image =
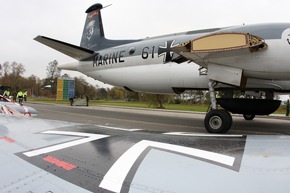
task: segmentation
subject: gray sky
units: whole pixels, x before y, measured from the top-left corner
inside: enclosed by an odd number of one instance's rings
[[[85,11],[89,6],[95,3],[101,3],[105,6],[111,4],[113,5],[102,10],[102,14],[106,37],[114,39],[135,39],[171,33],[208,28],[231,26],[235,25],[274,22],[290,22],[290,1],[256,0],[257,1],[249,0],[240,1],[230,0],[204,0],[200,1],[188,0],[99,0],[100,1],[87,0],[0,0],[0,24],[1,28],[0,35],[0,63],[15,61],[24,65],[26,70],[25,75],[27,77],[33,74],[41,78],[46,78],[46,67],[50,61],[56,60],[60,63],[66,63],[74,60],[33,40],[38,35],[42,35],[64,41],[72,44],[79,45],[82,32],[86,16]],[[72,76],[86,76],[81,74],[67,71],[62,71]],[[94,85],[98,84],[97,82],[87,78],[88,82]]]

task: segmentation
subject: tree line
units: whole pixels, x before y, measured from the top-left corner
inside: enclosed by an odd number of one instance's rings
[[[47,78],[42,79],[35,75],[31,75],[28,77],[24,77],[25,67],[22,63],[12,62],[5,62],[0,65],[0,85],[5,86],[9,86],[11,95],[16,95],[19,90],[27,91],[29,97],[46,97],[55,98],[57,91],[57,79],[61,77],[61,71],[57,69],[57,63],[56,59],[54,61],[49,63],[46,70],[47,72]],[[93,86],[86,82],[85,78],[79,77],[70,77],[75,79],[75,89],[76,97],[83,97],[87,94],[91,99],[97,94],[97,90],[96,86]],[[66,73],[64,76],[68,77]]]
[[[3,86],[7,86],[11,87],[10,91],[11,95],[16,95],[19,90],[26,91],[28,92],[28,97],[45,97],[56,98],[57,88],[57,79],[61,77],[65,77],[74,78],[75,82],[75,98],[85,98],[87,95],[91,101],[92,99],[99,100],[121,100],[143,102],[147,103],[151,106],[162,108],[164,103],[200,103],[198,104],[204,103],[206,99],[204,91],[188,91],[183,94],[179,95],[167,95],[139,93],[128,91],[122,88],[115,87],[107,88],[101,88],[96,85],[92,85],[87,82],[83,77],[70,77],[67,74],[61,75],[61,70],[57,69],[58,62],[55,60],[48,64],[46,71],[47,77],[43,79],[40,78],[35,75],[32,75],[28,77],[24,77],[25,67],[22,63],[12,62],[6,62],[0,65],[0,84]]]

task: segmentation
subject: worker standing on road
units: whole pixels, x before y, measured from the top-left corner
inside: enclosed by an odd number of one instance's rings
[[[88,95],[84,96],[86,97],[86,106],[89,106],[89,99]]]
[[[27,91],[24,91],[23,93],[24,101],[27,101]]]
[[[72,97],[69,98],[70,104],[72,106],[73,106],[74,100],[74,98]]]
[[[4,91],[3,96],[5,97],[4,100],[7,101],[6,99],[9,99],[10,93],[9,89],[8,89]]]
[[[7,98],[9,98],[10,94],[10,91],[8,89],[4,91],[3,95]]]
[[[286,116],[289,116],[290,105],[289,100],[288,98],[286,105]]]
[[[19,90],[16,97],[18,98],[18,101],[21,106],[23,102],[23,92],[20,90]]]

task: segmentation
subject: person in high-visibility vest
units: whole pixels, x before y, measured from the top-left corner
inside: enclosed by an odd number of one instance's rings
[[[9,90],[5,90],[3,94],[5,97],[9,98],[10,94],[10,91]]]
[[[18,98],[18,101],[20,105],[22,105],[23,99],[23,92],[20,90],[19,90],[16,97]]]
[[[3,94],[4,98],[3,96],[4,101],[7,101],[8,98],[9,100],[10,92],[9,90],[5,90]]]

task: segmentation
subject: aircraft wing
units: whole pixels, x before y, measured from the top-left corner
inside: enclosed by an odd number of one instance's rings
[[[238,193],[248,192],[281,193],[290,191],[289,178],[290,158],[290,136],[213,135],[181,132],[161,133],[130,129],[115,128],[107,125],[92,125],[27,117],[17,117],[0,114],[0,192],[114,192],[215,192],[220,193],[234,191]]]
[[[178,63],[183,61],[188,60],[192,61],[203,66],[206,60],[209,59],[236,56],[261,50],[267,47],[267,45],[263,39],[257,36],[246,33],[238,33],[233,32],[229,33],[216,33],[200,37],[183,43],[175,47],[171,48],[172,51],[180,55],[181,56],[173,60]]]
[[[41,43],[58,51],[77,60],[81,61],[82,60],[91,57],[95,54],[95,52],[91,50],[77,46],[64,42],[47,37],[43,36],[38,36],[33,39]]]

